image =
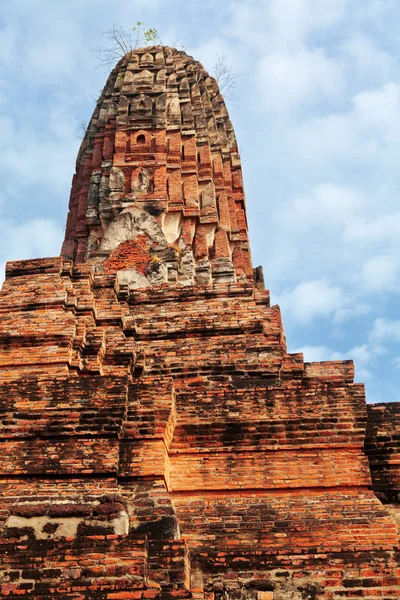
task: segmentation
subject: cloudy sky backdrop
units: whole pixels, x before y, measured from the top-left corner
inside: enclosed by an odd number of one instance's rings
[[[400,400],[400,241],[400,4],[399,0],[153,0],[2,0],[0,4],[0,197],[0,272],[7,260],[59,255],[75,159],[80,141],[75,131],[82,121],[87,122],[107,76],[90,49],[102,44],[101,34],[115,21],[131,26],[138,20],[158,29],[163,43],[182,45],[212,73],[217,54],[225,54],[234,72],[239,73],[236,103],[228,104],[244,163],[244,176],[254,265],[262,264],[273,302],[282,306],[289,351],[303,351],[307,360],[354,358],[357,380],[366,382],[368,402]]]

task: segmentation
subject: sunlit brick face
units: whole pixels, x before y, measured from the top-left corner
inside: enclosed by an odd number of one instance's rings
[[[99,272],[129,270],[136,286],[166,284],[189,285],[247,281],[252,282],[253,274],[249,248],[241,167],[235,135],[218,84],[199,63],[185,53],[168,47],[152,47],[137,50],[123,58],[112,72],[100,97],[80,149],[72,188],[66,232],[61,255],[78,263],[91,261]],[[143,247],[147,247],[147,260],[143,253]]]

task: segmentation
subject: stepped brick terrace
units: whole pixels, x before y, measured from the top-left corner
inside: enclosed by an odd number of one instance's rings
[[[67,599],[322,600],[398,600],[400,596],[400,558],[398,526],[400,522],[400,404],[366,405],[364,386],[354,382],[353,361],[305,363],[302,354],[288,354],[279,306],[271,306],[260,267],[253,269],[250,253],[241,165],[234,131],[218,85],[194,59],[175,49],[160,46],[134,50],[114,68],[100,97],[78,154],[61,257],[9,262],[0,298],[0,589],[3,598]]]

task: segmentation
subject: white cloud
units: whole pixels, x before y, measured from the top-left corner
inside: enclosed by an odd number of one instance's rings
[[[250,0],[245,3],[239,1],[233,2],[231,6],[232,20],[229,26],[228,32],[260,50],[277,49],[292,52],[302,46],[310,32],[332,26],[339,22],[345,16],[345,10],[348,0]]]
[[[367,260],[362,269],[361,276],[362,283],[367,289],[372,290],[388,291],[396,287],[397,285],[400,268],[400,261],[393,256],[378,256]]]
[[[333,317],[334,323],[342,325],[349,321],[354,321],[355,319],[359,319],[371,313],[374,309],[373,305],[369,304],[362,304],[358,301],[355,300],[350,303],[349,301],[349,307],[340,309],[336,311]]]
[[[283,206],[278,215],[280,223],[295,229],[298,235],[301,231],[308,231],[314,227],[320,227],[327,224],[331,228],[337,225],[345,225],[349,222],[349,218],[358,213],[363,206],[365,200],[358,190],[330,183],[321,183],[308,193],[300,196],[296,196],[290,201]]]
[[[377,89],[359,92],[352,97],[349,110],[339,112],[333,112],[320,116],[303,119],[301,125],[292,127],[289,131],[289,143],[299,161],[306,163],[311,163],[314,169],[316,165],[326,167],[350,164],[361,166],[371,165],[376,169],[382,162],[391,165],[397,164],[397,158],[400,148],[400,85],[393,82],[387,82]]]
[[[363,365],[367,364],[371,361],[372,357],[371,351],[369,347],[365,344],[353,348],[345,354],[349,357],[352,356],[356,362]]]
[[[346,60],[350,60],[354,61],[354,66],[357,70],[358,76],[362,76],[376,80],[381,80],[382,76],[390,78],[394,63],[393,59],[390,54],[377,45],[375,41],[359,31],[357,31],[347,40],[342,45],[343,56]]]
[[[400,320],[394,320],[382,317],[375,319],[369,335],[371,341],[381,343],[400,342]]]
[[[273,52],[261,59],[257,68],[257,72],[262,89],[262,100],[265,105],[277,111],[283,108],[287,109],[300,104],[315,104],[323,100],[330,102],[342,92],[344,85],[342,70],[336,61],[329,59],[322,49],[309,50],[303,49],[291,55],[281,52]]]
[[[390,242],[398,240],[400,233],[400,211],[395,213],[382,215],[378,214],[372,214],[369,218],[364,216],[357,220],[349,220],[344,232],[344,240],[350,242]]]
[[[349,227],[363,219],[371,199],[360,190],[351,186],[340,185],[332,183],[320,183],[307,193],[297,194],[281,203],[276,203],[274,211],[271,217],[275,228],[273,233],[277,241],[273,246],[275,251],[268,258],[268,273],[276,278],[274,282],[274,288],[288,287],[287,280],[294,281],[314,279],[334,278],[339,286],[349,289],[349,284],[359,277],[360,259],[354,246],[346,247],[348,241],[346,235]],[[349,297],[357,294],[347,293]]]
[[[346,300],[342,288],[335,286],[331,286],[326,280],[322,279],[321,280],[305,281],[299,284],[293,289],[283,291],[277,298],[277,300],[284,314],[290,314],[298,322],[302,324],[308,324],[314,319],[323,317],[327,317],[346,304]]]
[[[369,134],[373,132],[382,137],[383,141],[390,142],[390,141],[399,142],[400,137],[400,125],[392,119],[400,114],[400,85],[393,82],[387,82],[380,88],[373,90],[363,91],[356,95],[353,100],[353,109],[359,125],[360,129]]]
[[[310,30],[315,29],[324,28],[337,22],[343,17],[347,1],[345,0],[272,0],[270,3],[270,15],[273,20],[275,29],[282,33],[288,30],[292,32],[291,37],[303,37]]]

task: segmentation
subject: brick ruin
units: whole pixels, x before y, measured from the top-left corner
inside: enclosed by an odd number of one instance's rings
[[[285,600],[400,599],[400,559],[398,529],[400,522],[400,404],[366,405],[364,386],[355,383],[352,361],[305,363],[301,354],[288,354],[279,306],[270,306],[269,293],[264,289],[261,269],[251,265],[240,160],[233,128],[217,84],[198,63],[184,53],[164,46],[135,50],[120,61],[111,74],[100,97],[78,155],[61,257],[9,262],[1,295],[0,422],[0,585],[3,598],[145,599],[250,600]]]

